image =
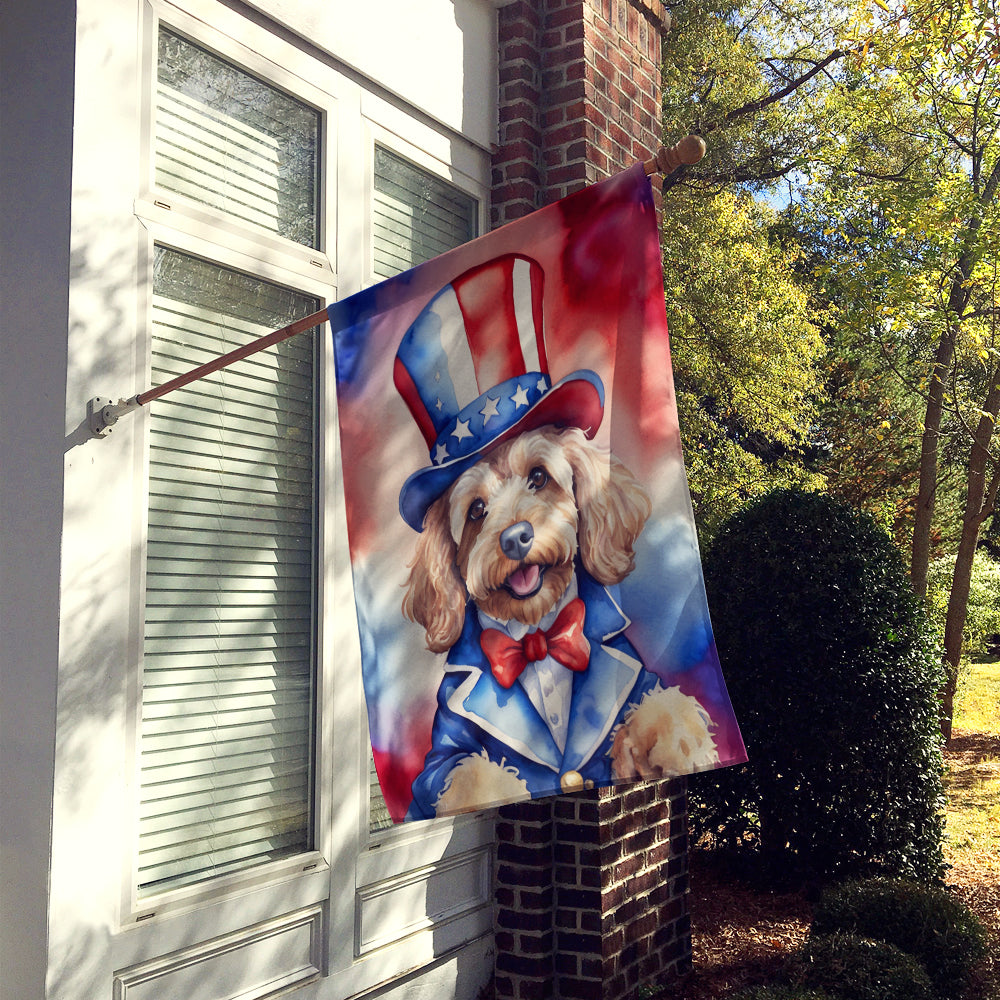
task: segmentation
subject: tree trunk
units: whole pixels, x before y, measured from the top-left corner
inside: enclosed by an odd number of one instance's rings
[[[1000,158],[995,162],[985,185],[979,190],[978,173],[982,155],[982,151],[972,158],[978,205],[966,225],[962,251],[950,289],[945,317],[947,328],[936,350],[930,381],[921,447],[919,485],[912,540],[910,575],[913,588],[920,597],[926,597],[927,579],[937,480],[937,457],[945,388],[943,381],[953,361],[957,332],[970,298],[969,281],[973,267],[974,251],[985,213],[993,203],[1000,188]]]
[[[941,695],[941,728],[945,740],[951,739],[954,705],[974,559],[982,523],[993,513],[1000,476],[1000,465],[990,458],[989,448],[1000,403],[1000,373],[994,373],[984,405],[984,409],[975,433],[969,461],[966,499],[961,534],[949,598],[944,637],[944,660],[946,679]],[[994,467],[992,478],[988,480],[991,463]]]
[[[937,348],[930,379],[921,443],[918,491],[912,539],[910,573],[911,583],[916,593],[922,598],[926,596],[927,579],[930,557],[931,534],[937,485],[938,447],[945,392],[944,378],[952,362],[955,348],[955,330],[950,323]]]

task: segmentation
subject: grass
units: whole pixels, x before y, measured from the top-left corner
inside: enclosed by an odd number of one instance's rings
[[[952,866],[972,861],[994,868],[1000,875],[1000,661],[974,664],[963,675],[956,701],[953,735],[949,750],[950,767],[947,782],[947,855]]]
[[[1000,660],[975,663],[962,672],[956,700],[955,726],[960,729],[1000,736],[1000,714],[997,709],[1000,704]]]
[[[1000,660],[972,664],[961,676],[957,694],[952,738],[945,753],[948,769],[946,784],[947,799],[945,857],[951,867],[946,877],[947,884],[982,920],[991,938],[992,950],[970,995],[985,1000],[1000,1000],[1000,828],[1000,664]]]

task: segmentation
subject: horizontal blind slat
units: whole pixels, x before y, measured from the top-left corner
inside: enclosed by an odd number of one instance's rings
[[[210,768],[206,765],[199,770],[188,764],[166,765],[149,778],[160,777],[166,780],[149,780],[142,785],[140,809],[150,812],[174,813],[186,803],[214,795],[226,799],[237,796],[246,784],[265,786],[275,783],[282,787],[288,782],[304,781],[308,775],[308,759],[301,756],[286,755],[279,758],[273,755],[252,761],[247,756],[239,761],[238,766],[229,768],[220,767]]]
[[[298,834],[294,827],[301,825],[306,816],[300,812],[284,824],[293,827],[291,832],[273,830],[267,825],[248,829],[245,825],[235,832],[220,834],[206,833],[202,830],[191,831],[192,837],[187,851],[184,841],[171,850],[139,852],[139,872],[144,884],[188,873],[192,860],[211,862],[204,870],[217,875],[221,868],[239,862],[241,867],[257,859],[269,860],[299,848]]]

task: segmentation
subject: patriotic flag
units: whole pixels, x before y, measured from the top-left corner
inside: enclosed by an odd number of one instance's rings
[[[431,818],[539,796],[727,766],[747,759],[714,646],[680,445],[669,357],[657,228],[649,181],[640,165],[330,307],[348,537],[371,740],[381,788],[393,820]]]

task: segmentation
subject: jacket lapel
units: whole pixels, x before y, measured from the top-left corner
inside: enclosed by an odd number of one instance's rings
[[[585,633],[591,642],[591,656],[588,670],[575,678],[573,704],[562,770],[580,770],[600,747],[617,721],[642,669],[642,664],[628,643],[605,645],[626,630],[629,621],[610,590],[597,582],[584,571],[578,570],[578,591],[586,606]]]
[[[547,726],[518,682],[506,690],[494,680],[478,641],[480,629],[472,607],[468,611],[462,636],[449,653],[446,671],[468,671],[468,675],[447,701],[450,711],[474,723],[515,752],[558,773],[581,769],[606,739],[633,688],[643,666],[626,643],[623,648],[604,644],[626,629],[629,621],[609,591],[582,571],[578,573],[579,594],[586,604],[585,633],[591,642],[591,655],[587,671],[574,675],[574,692],[565,753],[561,754]]]
[[[561,769],[561,754],[547,726],[538,713],[520,684],[515,683],[510,689],[501,688],[488,670],[470,667],[469,676],[455,691],[447,703],[452,711],[474,723],[514,752],[558,773]]]
[[[574,693],[565,753],[562,764],[562,770],[581,770],[599,748],[615,725],[642,668],[638,659],[615,648],[593,644],[589,669],[575,679]]]
[[[455,690],[448,700],[448,708],[457,715],[471,721],[514,752],[559,773],[562,756],[547,726],[532,704],[522,686],[516,682],[509,690],[501,687],[493,677],[479,643],[480,629],[474,609],[470,604],[461,637],[448,653],[446,671],[468,671],[468,676]]]

